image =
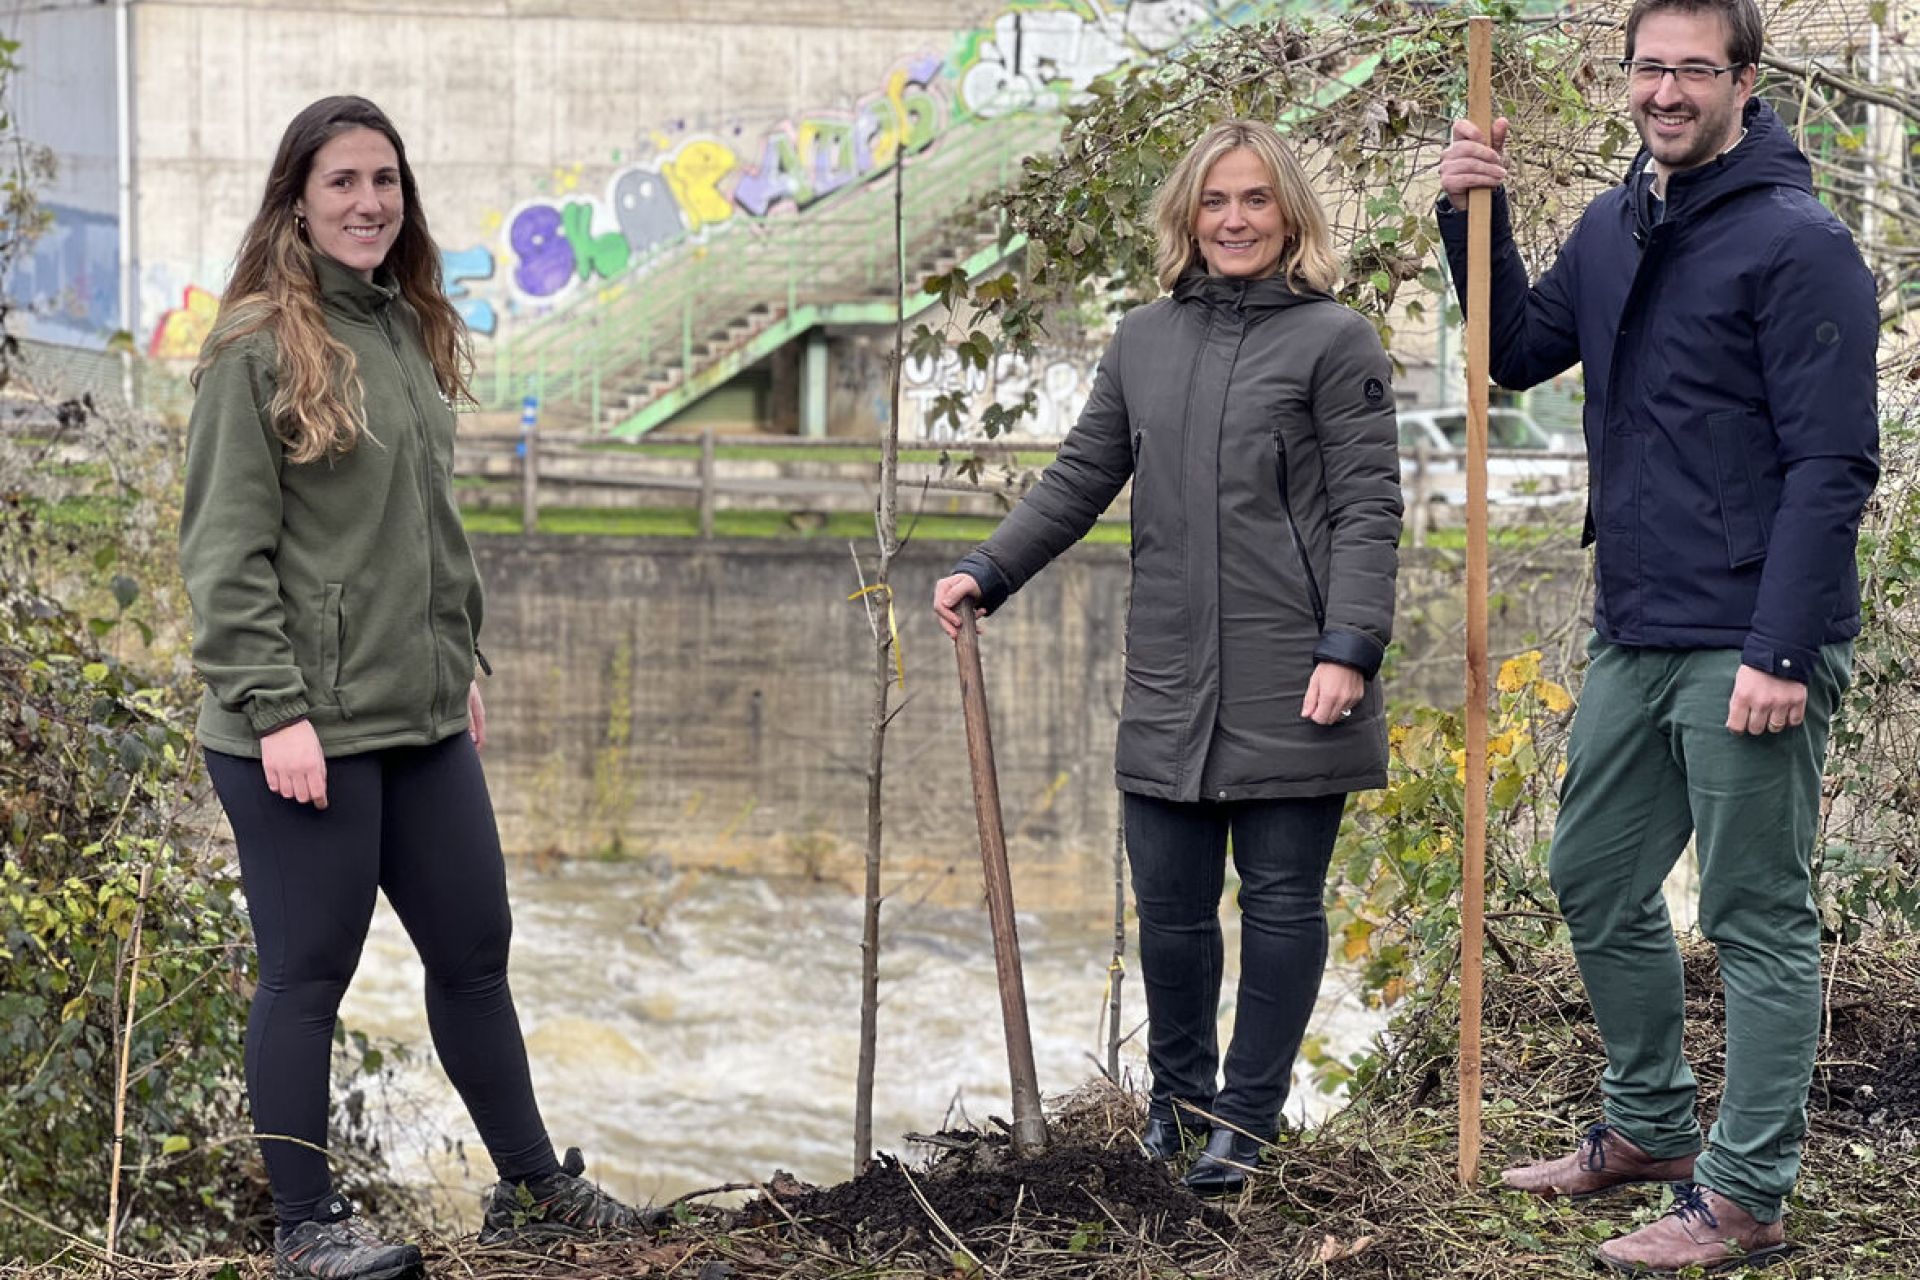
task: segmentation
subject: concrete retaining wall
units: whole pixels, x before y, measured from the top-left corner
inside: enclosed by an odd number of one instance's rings
[[[476,548],[490,593],[483,645],[498,674],[487,686],[493,740],[486,761],[504,837],[511,850],[663,856],[677,863],[798,870],[855,884],[864,850],[868,721],[873,701],[873,642],[853,560],[845,544],[561,538],[482,538]],[[1080,546],[1063,557],[988,624],[984,650],[1007,831],[1023,902],[1077,901],[1109,881],[1115,804],[1110,762],[1121,687],[1121,642],[1129,563],[1125,547]],[[935,627],[924,602],[961,547],[910,546],[895,566],[906,699],[889,732],[885,795],[890,891],[967,900],[978,892],[977,849],[952,647]],[[1403,664],[1433,700],[1458,699],[1458,571],[1443,557],[1423,557],[1403,574]],[[1495,614],[1495,650],[1520,647],[1584,606],[1583,556],[1543,561],[1529,588],[1510,591]]]

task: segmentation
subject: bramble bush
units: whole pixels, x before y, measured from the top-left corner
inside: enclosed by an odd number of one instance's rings
[[[106,1217],[120,1043],[131,1003],[120,1231],[130,1245],[194,1249],[251,1206],[238,1204],[226,1141],[248,1130],[239,1067],[248,991],[242,945],[248,934],[232,878],[182,841],[191,770],[182,692],[154,685],[98,650],[98,638],[84,621],[10,574],[0,592],[0,869],[0,1136],[0,1200],[0,1254],[34,1256],[58,1248],[60,1231],[97,1237]],[[18,495],[0,498],[0,539],[14,551],[35,535],[34,519]],[[141,931],[139,981],[129,983],[136,916]]]

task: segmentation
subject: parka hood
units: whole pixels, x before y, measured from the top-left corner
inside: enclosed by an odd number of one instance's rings
[[[1201,269],[1191,269],[1177,280],[1172,295],[1176,302],[1237,310],[1250,313],[1276,311],[1307,303],[1333,300],[1329,293],[1312,290],[1300,291],[1287,279],[1278,275],[1251,279],[1211,275]]]
[[[1667,220],[1697,217],[1716,204],[1736,194],[1757,187],[1787,187],[1812,193],[1811,165],[1793,143],[1777,113],[1760,99],[1750,99],[1742,114],[1745,135],[1736,146],[1703,166],[1670,175],[1666,184]],[[1643,146],[1630,168],[1624,184],[1634,193],[1647,178],[1652,156]]]

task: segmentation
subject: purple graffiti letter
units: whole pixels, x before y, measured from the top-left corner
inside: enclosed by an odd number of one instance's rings
[[[510,231],[510,243],[519,260],[514,276],[516,283],[526,293],[536,297],[546,297],[558,292],[568,284],[575,267],[575,254],[562,229],[562,217],[559,211],[547,205],[536,204],[528,207],[516,216]]]

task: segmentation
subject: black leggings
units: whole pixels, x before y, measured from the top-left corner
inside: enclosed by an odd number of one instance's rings
[[[361,955],[378,890],[384,890],[426,967],[426,1005],[433,1044],[502,1177],[518,1181],[552,1174],[559,1167],[532,1092],[524,1044],[508,985],[507,964],[511,928],[503,860],[486,784],[470,738],[463,732],[436,743],[327,759],[328,810],[287,800],[268,789],[258,760],[206,751],[209,772],[234,832],[259,959],[259,978],[247,1029],[245,1069],[255,1128],[261,1138],[278,1220],[287,1228],[309,1219],[332,1190],[326,1155],[330,1057],[338,1007]]]
[[[1323,900],[1327,870],[1345,802],[1345,795],[1292,799],[1181,803],[1128,794],[1124,798],[1126,837],[1139,925],[1141,967],[1147,1007],[1151,1115],[1202,1124],[1177,1103],[1187,1102],[1264,1140],[1275,1136],[1294,1061],[1317,998],[1329,945]],[[1233,1037],[1224,1065],[1224,1085],[1215,1090],[1221,1064],[1216,1033],[1224,951],[1219,914],[1229,833],[1241,885],[1241,966]]]

